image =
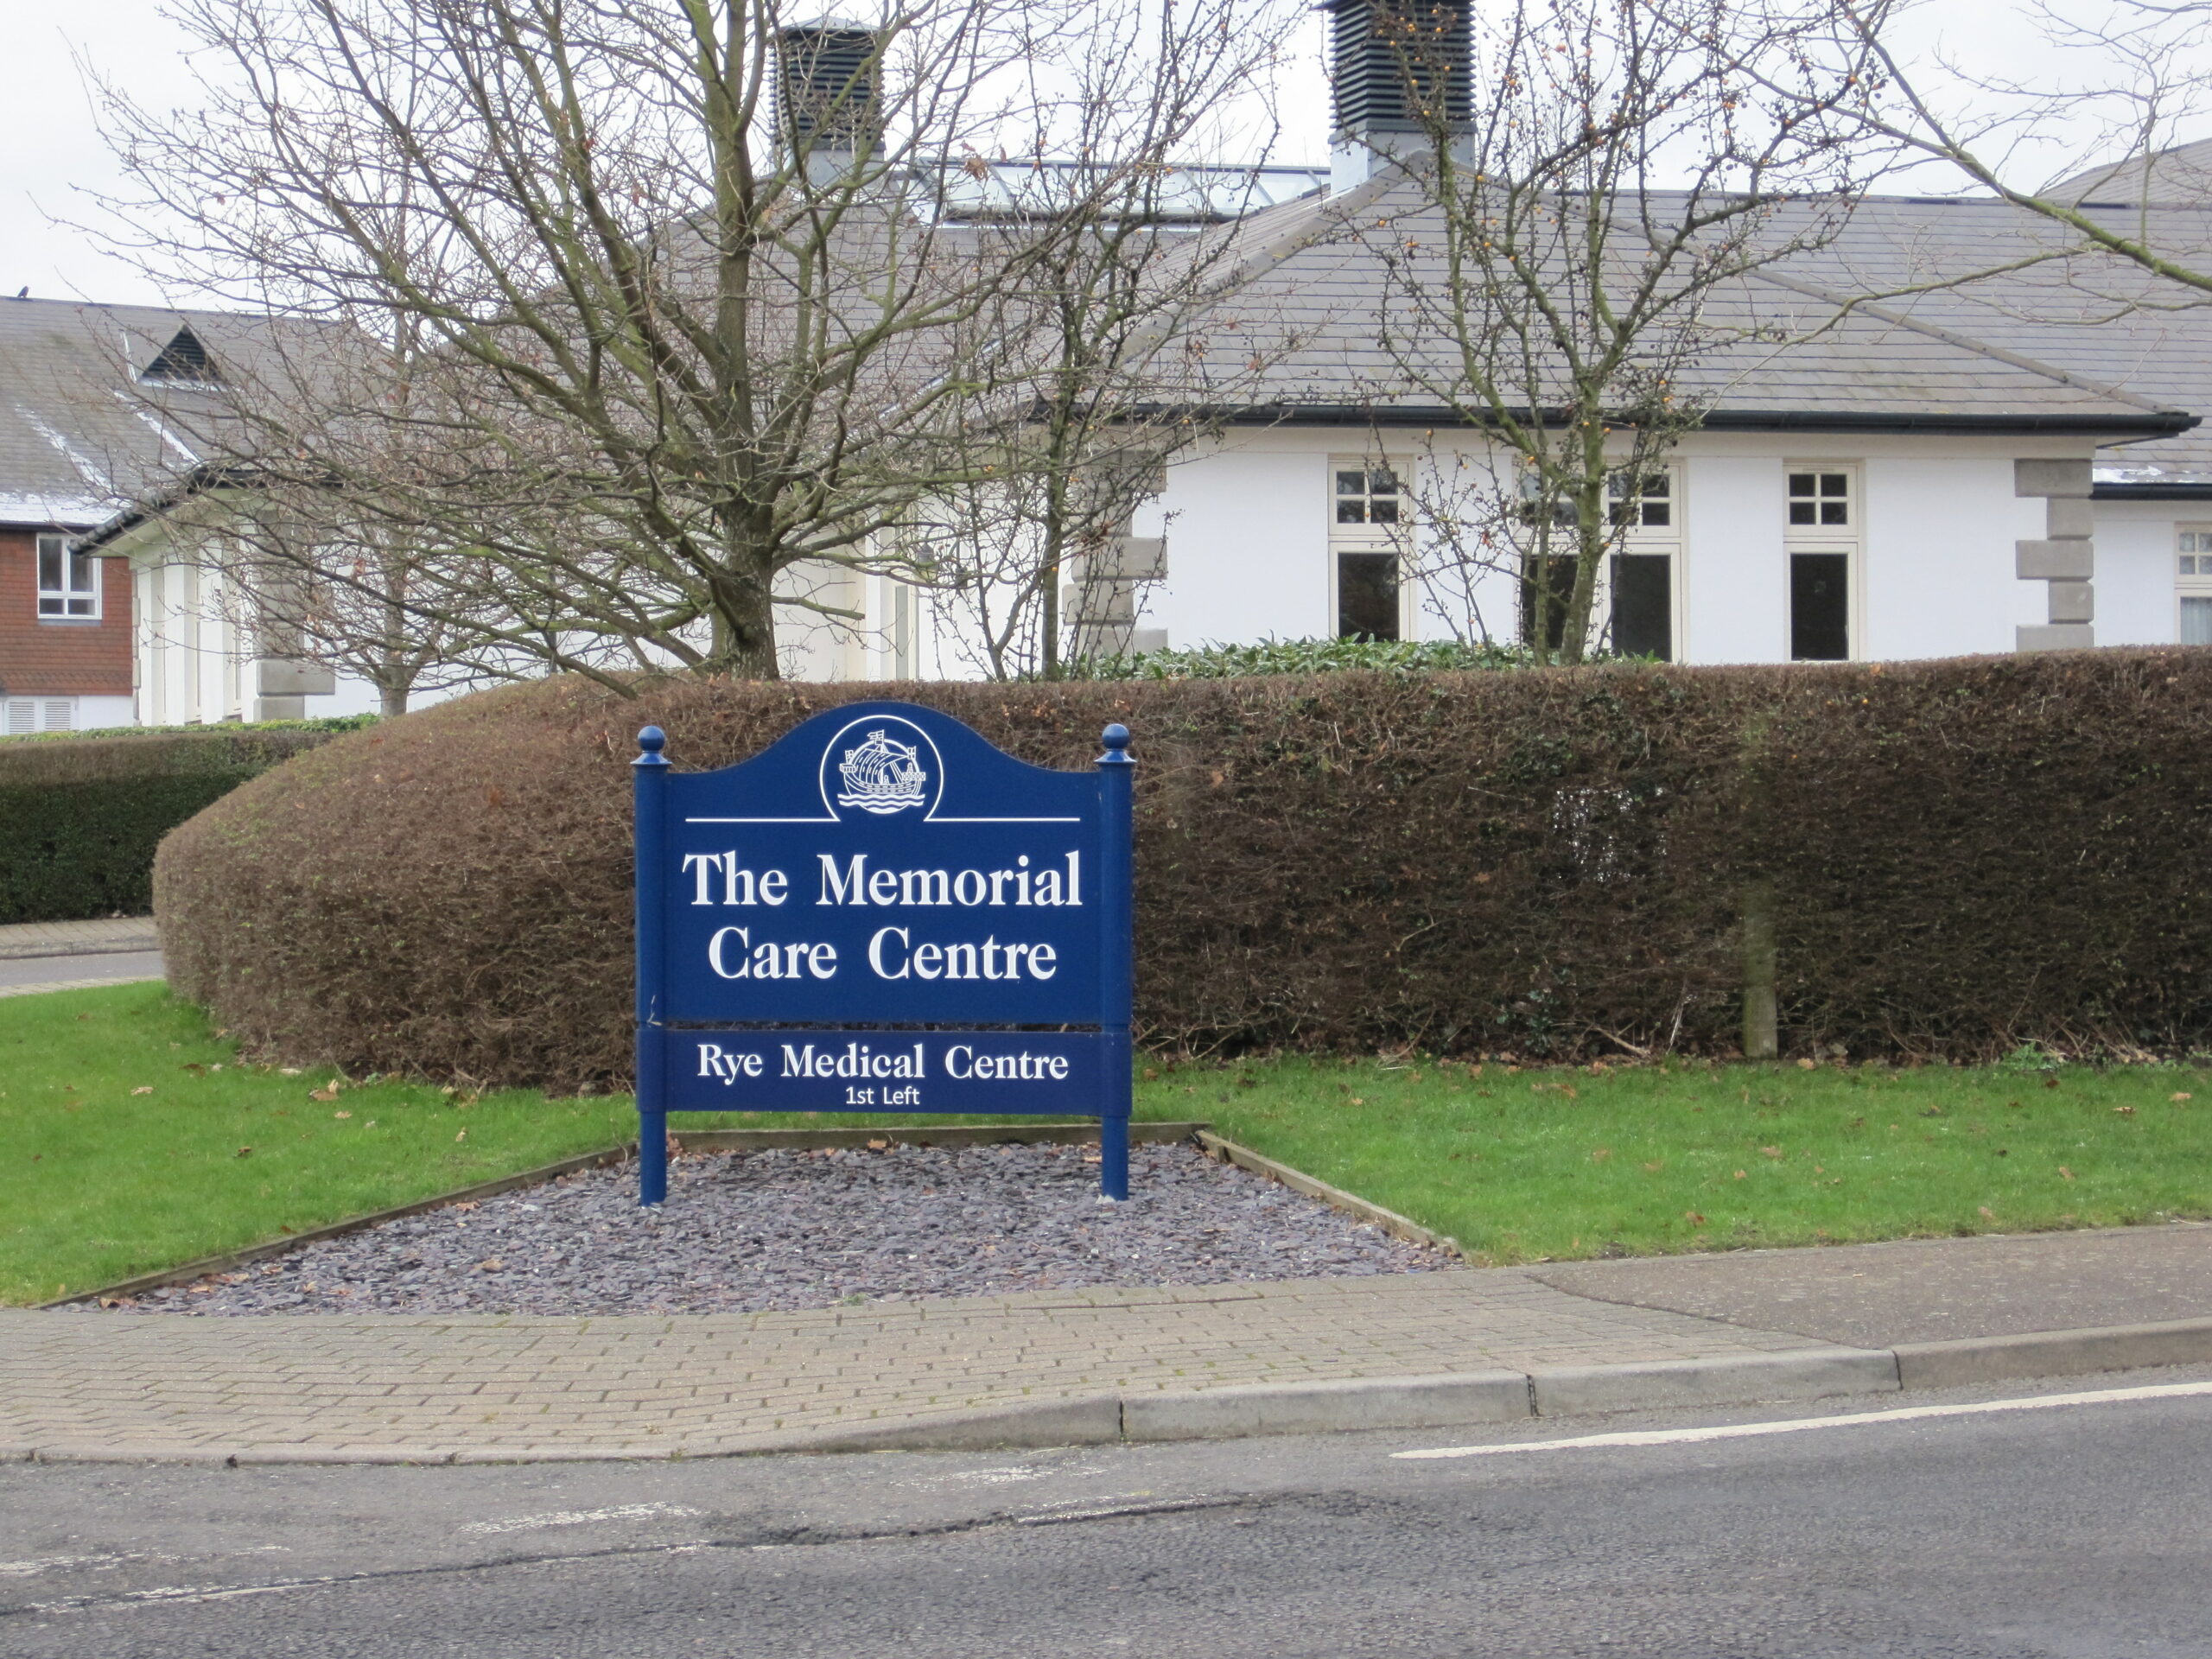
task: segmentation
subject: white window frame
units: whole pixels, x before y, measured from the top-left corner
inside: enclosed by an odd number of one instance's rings
[[[1857,461],[1797,459],[1784,461],[1784,491],[1783,538],[1786,560],[1792,554],[1839,553],[1847,556],[1847,655],[1841,661],[1865,660],[1863,585],[1864,566],[1865,479],[1863,464]],[[1839,524],[1816,523],[1809,525],[1791,523],[1787,503],[1795,499],[1789,495],[1790,474],[1841,474],[1846,479],[1846,523]],[[1816,504],[1835,499],[1817,494],[1811,498]],[[1786,652],[1790,643],[1787,631],[1783,643]],[[1821,660],[1796,659],[1785,654],[1783,660]]]
[[[1593,619],[1605,621],[1606,645],[1612,648],[1612,557],[1624,556],[1664,556],[1669,558],[1669,632],[1675,664],[1684,660],[1686,518],[1685,474],[1681,461],[1669,459],[1644,468],[1645,477],[1663,478],[1667,487],[1662,495],[1638,494],[1639,510],[1631,524],[1618,525],[1618,505],[1629,499],[1616,487],[1625,481],[1625,467],[1614,474],[1608,491],[1609,505],[1617,517],[1618,539],[1599,573]],[[1662,526],[1644,523],[1643,503],[1665,501],[1669,522]]]
[[[1414,504],[1408,486],[1414,463],[1404,456],[1384,454],[1331,454],[1327,459],[1325,506],[1328,532],[1325,575],[1329,638],[1341,636],[1339,556],[1347,553],[1391,552],[1397,561],[1398,638],[1402,642],[1414,638],[1414,578],[1411,532]],[[1338,505],[1340,499],[1338,487],[1339,472],[1389,473],[1398,481],[1396,521],[1386,524],[1338,523]],[[1370,506],[1376,497],[1370,488],[1357,498]]]
[[[2175,639],[2178,644],[2186,639],[2183,621],[2189,599],[2212,601],[2212,523],[2175,524]]]
[[[40,621],[98,622],[102,617],[103,561],[98,555],[73,553],[66,535],[41,532],[35,540],[36,615]],[[47,578],[49,555],[59,562],[60,585],[49,586]],[[72,579],[81,571],[86,578],[86,585],[80,588]],[[83,609],[71,608],[81,603]]]

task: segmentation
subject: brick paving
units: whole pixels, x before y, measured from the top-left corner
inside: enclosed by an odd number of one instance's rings
[[[1516,1269],[1477,1269],[1357,1279],[1160,1288],[1059,1291],[779,1313],[594,1318],[324,1315],[243,1319],[0,1310],[0,1455],[257,1454],[326,1456],[411,1450],[427,1456],[705,1454],[798,1446],[844,1431],[1027,1403],[1224,1386],[1732,1357],[1831,1346],[1804,1337],[1573,1295]]]
[[[114,952],[151,950],[158,948],[155,923],[150,916],[0,925],[0,960],[30,957],[76,956]]]

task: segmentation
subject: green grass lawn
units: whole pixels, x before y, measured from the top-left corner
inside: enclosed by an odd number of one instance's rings
[[[1260,1065],[1165,1072],[1140,1086],[1146,1105],[1213,1119],[1220,1133],[1453,1236],[1477,1259],[1495,1262],[2106,1225],[2212,1216],[2212,1071],[2184,1067],[1918,1067],[1673,1065],[1590,1071],[1280,1060]]]
[[[2172,1067],[2026,1069],[1655,1065],[1595,1071],[1291,1058],[1223,1066],[1147,1066],[1137,1090],[1140,1117],[1211,1120],[1223,1134],[1454,1236],[1481,1260],[1500,1262],[2120,1224],[2212,1214],[2212,1071]],[[196,1010],[148,984],[0,999],[0,1302],[31,1303],[614,1144],[635,1135],[628,1097],[557,1099],[519,1090],[469,1098],[416,1084],[333,1084],[332,1073],[245,1065]],[[882,1116],[732,1114],[679,1119],[685,1126],[883,1123]]]

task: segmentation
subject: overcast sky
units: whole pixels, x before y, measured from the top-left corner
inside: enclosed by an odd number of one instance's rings
[[[116,190],[121,182],[93,116],[79,66],[80,58],[130,88],[143,103],[156,107],[190,105],[194,90],[181,35],[160,16],[158,0],[0,0],[0,295],[28,286],[33,296],[159,304],[168,299],[158,283],[100,249],[66,220],[94,219],[99,211],[86,194]],[[2013,13],[2012,0],[1927,0],[1919,43],[1939,40],[1969,51],[1983,73],[2032,78],[2046,65],[2048,50]],[[1311,31],[1311,86],[1284,100],[1287,118],[1301,124],[1286,133],[1283,159],[1319,161],[1325,158],[1325,93],[1318,21]],[[2060,171],[2068,158],[2053,155],[2044,171]]]

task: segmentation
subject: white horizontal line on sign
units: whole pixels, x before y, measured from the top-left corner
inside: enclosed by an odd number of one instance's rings
[[[2212,1395],[2212,1381],[2099,1390],[1988,1402],[1897,1408],[1820,1417],[1665,1430],[1600,1433],[1568,1439],[1417,1450],[1389,1454],[1396,1459],[1433,1459],[1588,1448],[1678,1445],[1796,1433],[1818,1429],[2150,1400]]]
[[[830,817],[809,817],[805,818],[691,817],[683,820],[689,824],[834,824],[842,821]],[[924,820],[931,823],[948,824],[1026,823],[1078,823],[1084,821],[1080,817],[940,817]]]

